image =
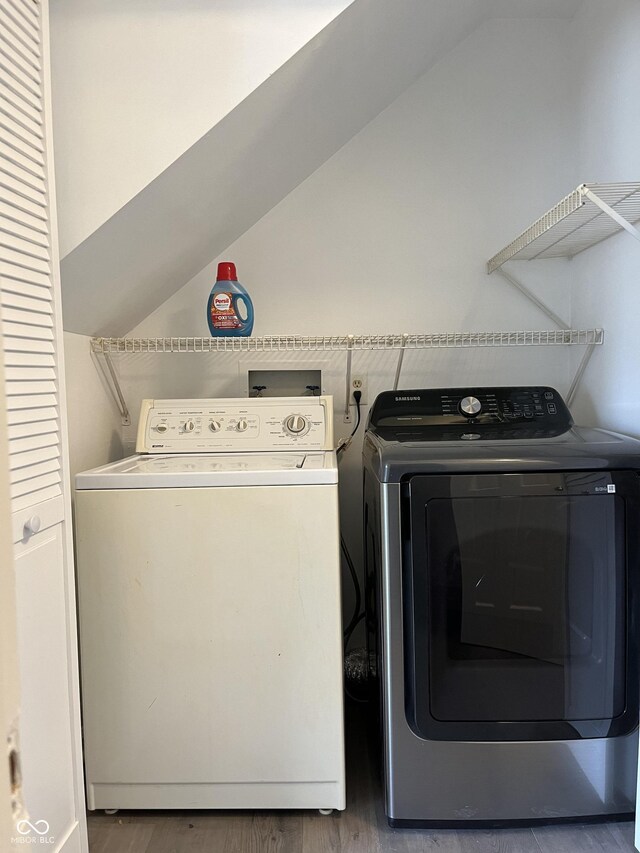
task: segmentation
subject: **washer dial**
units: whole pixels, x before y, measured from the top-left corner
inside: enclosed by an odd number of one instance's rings
[[[309,422],[303,415],[295,414],[288,417],[285,421],[285,429],[290,435],[297,436],[304,434],[309,428]]]

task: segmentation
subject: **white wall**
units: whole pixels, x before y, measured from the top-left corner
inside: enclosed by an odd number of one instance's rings
[[[69,333],[64,333],[65,372],[66,382],[70,472],[72,486],[77,472],[106,463],[123,456],[121,422],[114,402],[110,396],[105,383],[97,369],[90,350],[90,337]]]
[[[256,310],[255,334],[337,334],[550,328],[550,322],[496,276],[486,277],[484,262],[532,220],[532,215],[553,205],[564,189],[575,142],[570,109],[570,58],[567,51],[568,22],[498,20],[487,23],[456,48],[226,251],[224,255],[238,264],[239,277],[253,297]],[[402,387],[504,383],[547,383],[567,391],[569,353],[563,348],[513,350],[424,351],[406,354]],[[127,356],[119,361],[133,412],[140,397],[246,393],[245,369],[275,358],[235,356]],[[205,302],[215,277],[216,260],[130,333],[135,336],[207,335]],[[342,521],[349,548],[360,558],[360,444],[354,443],[341,466]],[[566,262],[549,262],[541,267],[527,266],[524,279],[568,320],[570,289],[558,286],[566,277]],[[286,360],[292,364],[322,363],[326,392],[335,394],[338,436],[352,429],[342,421],[345,355],[297,354]],[[356,353],[353,368],[368,375],[369,398],[392,384],[397,356],[387,353]]]
[[[569,59],[566,48],[569,23],[557,21],[498,21],[488,22],[440,62],[224,253],[237,261],[240,279],[248,287],[256,306],[256,334],[373,332],[508,328],[530,321],[536,327],[549,322],[524,308],[521,298],[508,292],[498,278],[486,278],[483,262],[538,211],[555,202],[566,177],[574,142],[569,102]],[[207,335],[205,307],[218,258],[130,333],[137,335]],[[531,266],[530,273],[562,313],[569,311],[568,294],[545,283],[550,265],[542,275]]]
[[[54,121],[61,258],[65,256],[194,143],[346,7],[351,0],[215,0],[56,0],[51,11]]]
[[[640,4],[635,0],[586,0],[572,27],[574,36],[576,81],[575,97],[578,142],[574,167],[574,182],[638,181],[640,177],[640,113],[638,94],[640,75]],[[578,256],[571,263],[574,282],[572,290],[572,317],[575,324],[601,325],[605,329],[606,344],[593,355],[574,409],[578,418],[640,437],[640,376],[638,369],[640,346],[635,319],[640,315],[640,245],[624,232]]]

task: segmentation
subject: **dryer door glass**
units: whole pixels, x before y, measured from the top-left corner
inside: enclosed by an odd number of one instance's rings
[[[575,472],[558,474],[512,474],[413,478],[410,487],[411,520],[409,569],[405,576],[409,698],[414,726],[427,737],[439,739],[561,739],[601,736],[634,728],[638,703],[627,683],[628,664],[626,518],[637,488],[635,475]]]

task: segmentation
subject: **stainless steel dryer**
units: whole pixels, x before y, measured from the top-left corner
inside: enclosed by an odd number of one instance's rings
[[[614,433],[576,427],[559,393],[550,387],[498,387],[384,392],[373,405],[364,444],[364,509],[370,661],[379,683],[387,815],[392,826],[510,824],[631,815],[635,805],[638,707],[638,595],[640,508],[640,441]]]

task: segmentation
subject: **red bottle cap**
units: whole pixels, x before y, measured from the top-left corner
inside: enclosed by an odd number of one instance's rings
[[[237,281],[237,276],[235,264],[231,262],[221,262],[218,264],[217,275],[217,281]]]

